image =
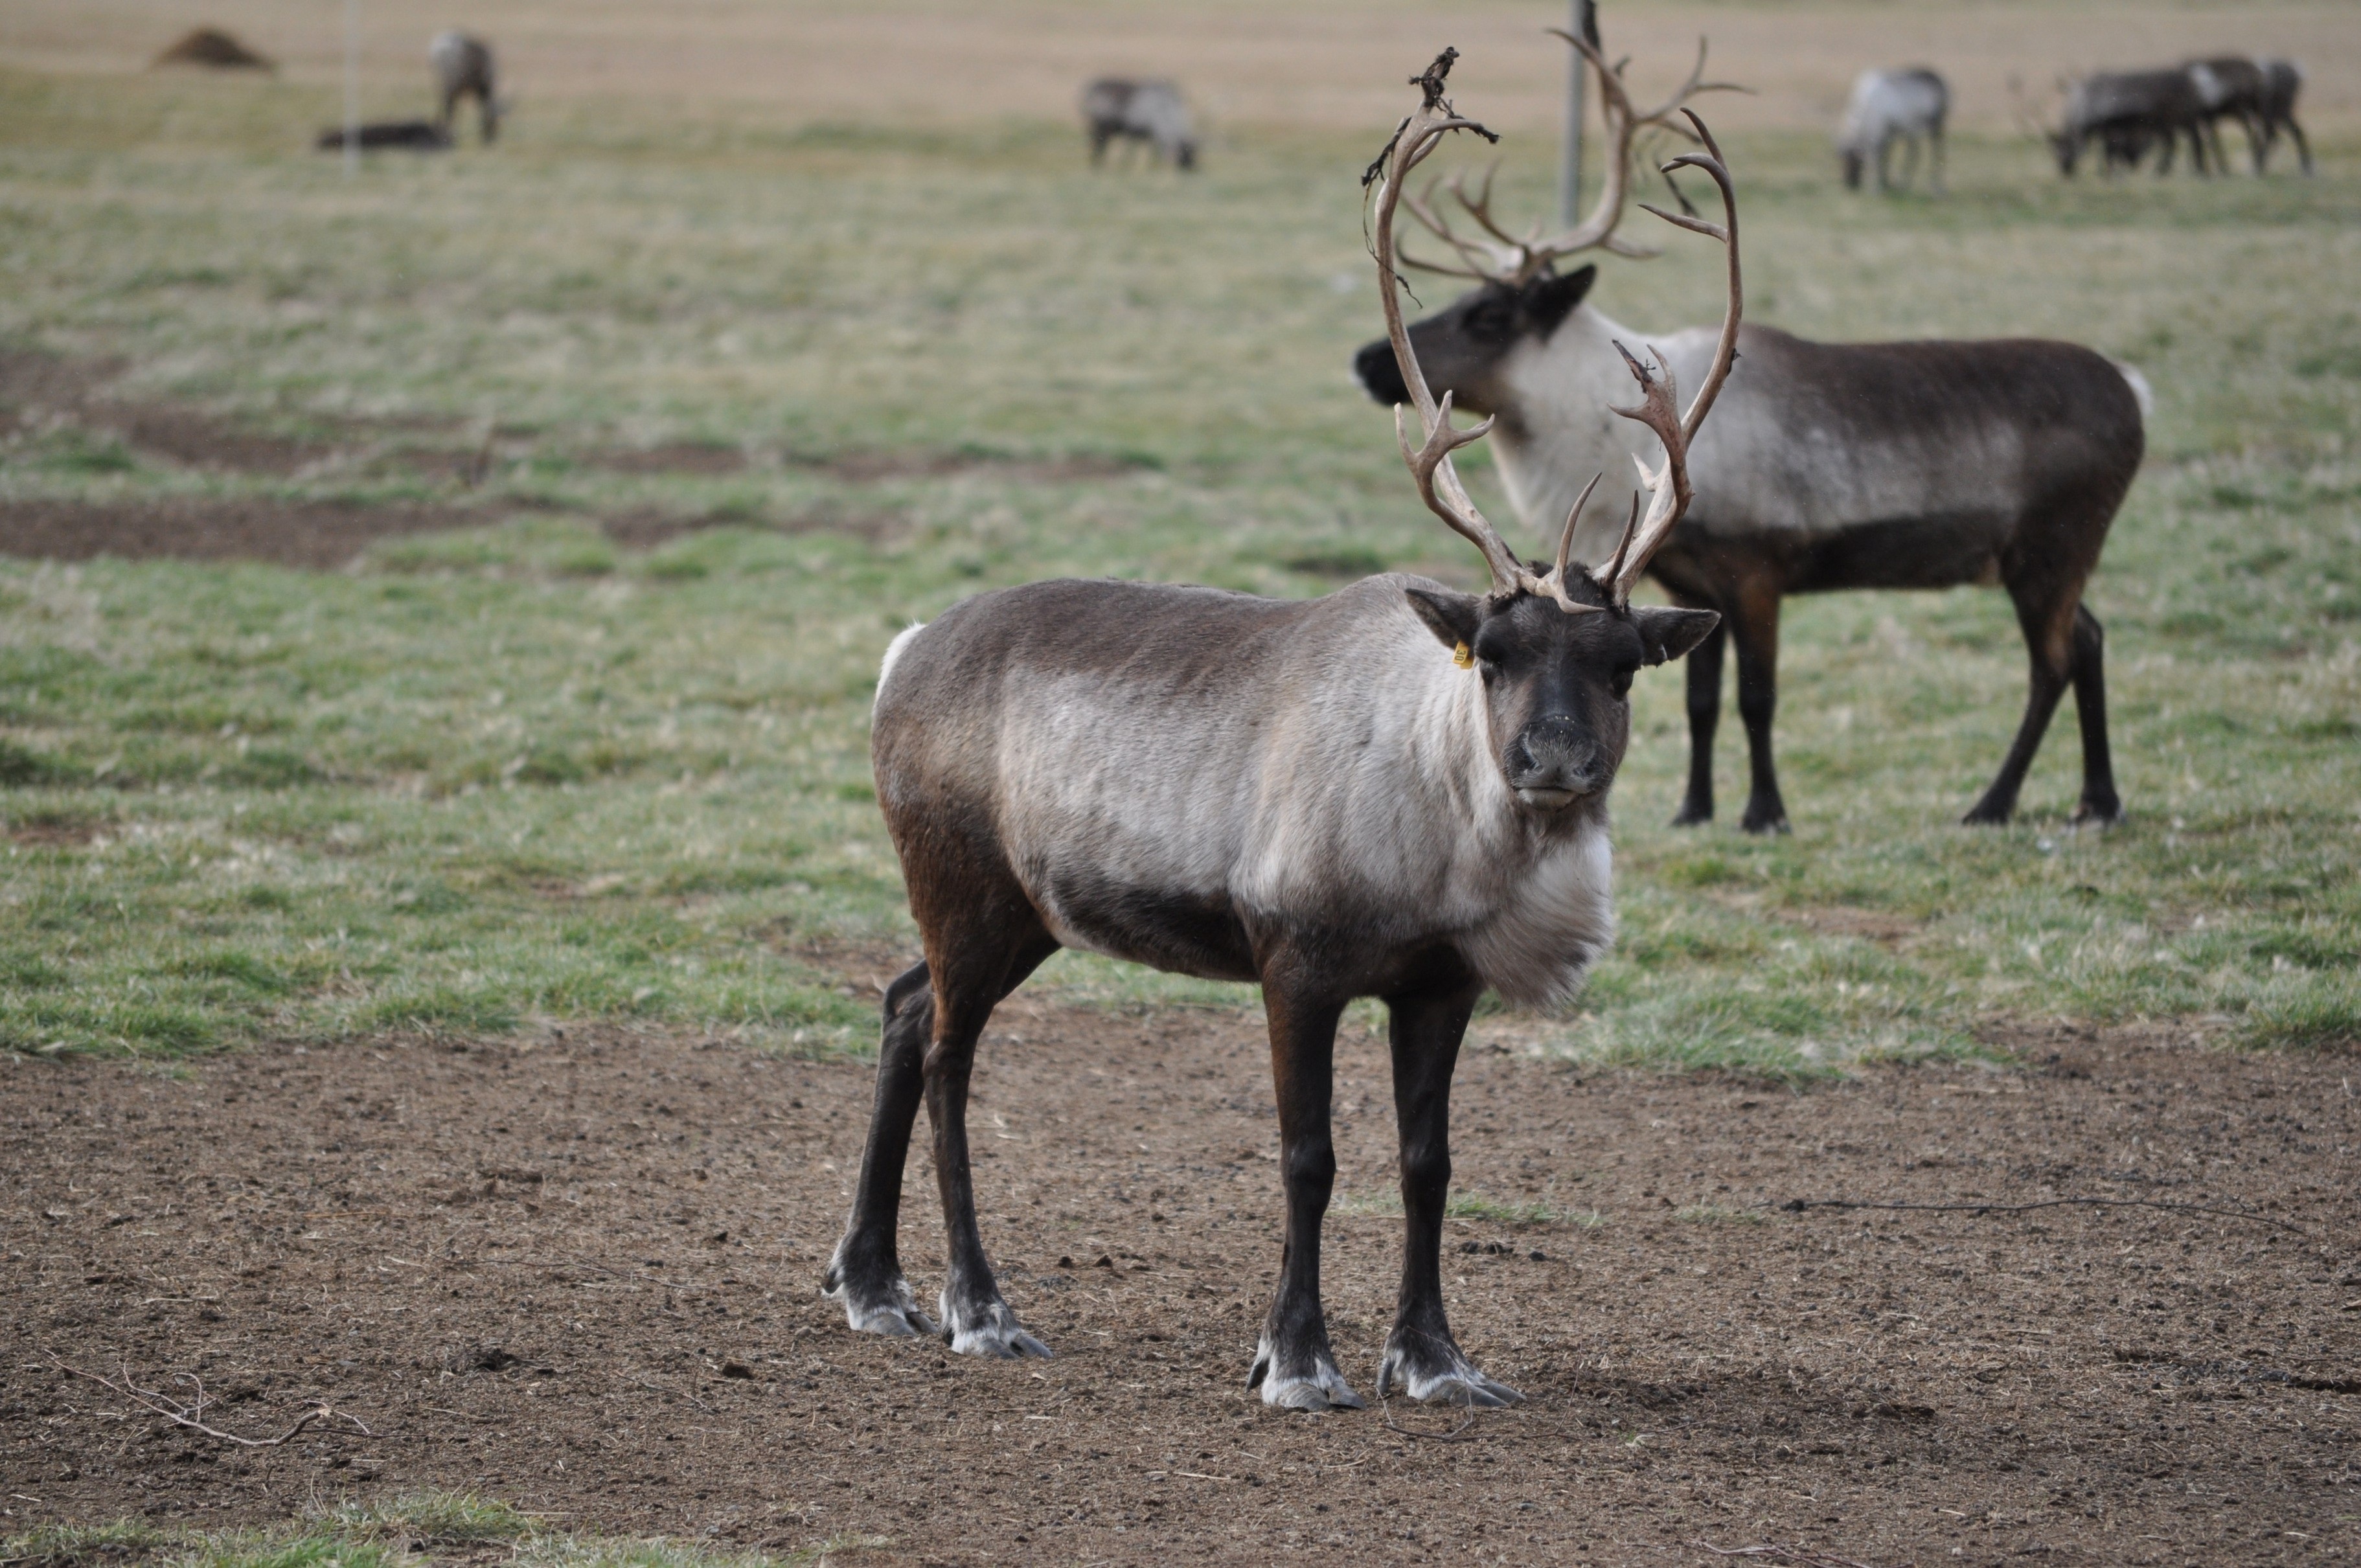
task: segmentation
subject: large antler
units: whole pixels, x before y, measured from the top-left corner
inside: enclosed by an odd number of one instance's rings
[[[1720,225],[1642,204],[1644,210],[1675,225],[1716,238],[1726,247],[1729,298],[1715,355],[1704,380],[1685,415],[1678,411],[1676,379],[1667,361],[1651,345],[1653,374],[1618,342],[1616,345],[1642,388],[1643,400],[1637,408],[1614,408],[1614,412],[1648,425],[1664,447],[1664,462],[1653,472],[1636,456],[1634,461],[1652,493],[1646,516],[1628,525],[1617,550],[1597,578],[1618,606],[1628,602],[1631,587],[1685,513],[1693,496],[1687,470],[1687,449],[1714,403],[1737,358],[1736,343],[1742,309],[1742,282],[1734,190],[1719,146],[1699,116],[1684,109],[1705,151],[1679,156],[1662,167],[1667,172],[1681,167],[1697,168],[1714,180],[1722,196],[1726,222]]]
[[[1634,106],[1622,75],[1629,60],[1610,66],[1591,41],[1553,27],[1583,56],[1598,80],[1606,139],[1605,174],[1600,194],[1589,215],[1574,227],[1544,237],[1537,222],[1523,236],[1509,233],[1490,214],[1491,173],[1488,170],[1479,192],[1470,196],[1462,175],[1453,175],[1447,186],[1459,206],[1489,238],[1462,238],[1433,204],[1437,180],[1407,203],[1418,222],[1451,247],[1465,266],[1449,267],[1404,257],[1406,264],[1429,271],[1522,287],[1565,256],[1597,247],[1628,258],[1647,258],[1657,252],[1620,238],[1615,233],[1630,196],[1631,148],[1635,136],[1650,127],[1680,130],[1673,117],[1697,93],[1746,90],[1732,83],[1703,81],[1708,51],[1702,38],[1696,63],[1686,79],[1658,106],[1645,110]]]
[[[1466,129],[1497,143],[1497,136],[1477,122],[1460,117],[1443,93],[1443,85],[1458,51],[1448,48],[1411,84],[1422,87],[1422,104],[1400,125],[1394,137],[1365,173],[1363,184],[1378,181],[1373,239],[1388,334],[1418,415],[1423,439],[1413,447],[1400,404],[1394,409],[1398,439],[1422,500],[1447,525],[1477,545],[1486,559],[1495,592],[1508,596],[1520,591],[1549,595],[1570,612],[1597,609],[1569,597],[1562,569],[1536,578],[1475,506],[1450,461],[1452,452],[1483,438],[1493,425],[1490,417],[1462,432],[1450,423],[1451,392],[1437,401],[1423,375],[1402,317],[1393,234],[1394,219],[1408,175],[1453,131]],[[1571,517],[1558,554],[1562,564],[1570,546],[1574,521]]]
[[[1496,594],[1524,592],[1550,598],[1570,613],[1601,609],[1572,598],[1570,551],[1582,510],[1600,480],[1596,477],[1576,499],[1561,532],[1552,569],[1538,577],[1518,557],[1475,506],[1456,474],[1450,454],[1488,434],[1491,418],[1462,432],[1451,426],[1451,393],[1437,400],[1426,380],[1402,317],[1392,227],[1409,174],[1453,131],[1467,129],[1497,142],[1488,128],[1458,115],[1441,90],[1458,51],[1448,48],[1411,83],[1422,89],[1422,101],[1364,174],[1364,184],[1378,183],[1372,238],[1388,335],[1420,422],[1422,441],[1413,446],[1399,404],[1395,411],[1398,440],[1424,504],[1484,554]],[[1687,448],[1730,371],[1742,302],[1734,192],[1717,143],[1694,112],[1684,110],[1706,152],[1682,156],[1663,166],[1664,172],[1688,166],[1706,171],[1721,190],[1727,223],[1719,225],[1642,204],[1646,211],[1685,228],[1721,239],[1729,255],[1729,303],[1713,366],[1685,417],[1679,412],[1673,372],[1654,350],[1655,373],[1622,351],[1644,391],[1642,406],[1616,411],[1648,424],[1665,447],[1665,459],[1654,473],[1638,464],[1653,493],[1644,520],[1636,502],[1613,559],[1597,580],[1618,608],[1627,602],[1631,587],[1686,510],[1692,496],[1686,470]]]

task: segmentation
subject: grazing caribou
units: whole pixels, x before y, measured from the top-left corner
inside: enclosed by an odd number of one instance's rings
[[[2048,137],[2062,174],[2071,178],[2087,146],[2095,140],[2101,148],[2103,172],[2112,172],[2119,165],[2135,167],[2151,147],[2160,148],[2157,173],[2169,173],[2180,137],[2190,138],[2191,163],[2200,174],[2207,173],[2203,128],[2204,103],[2191,73],[2183,68],[2120,73],[2098,73],[2081,79],[2070,86],[2061,127]]]
[[[2266,161],[2281,130],[2290,135],[2296,146],[2302,172],[2310,176],[2315,169],[2307,138],[2294,116],[2294,105],[2303,80],[2301,71],[2294,62],[2279,58],[2258,61],[2266,82],[2260,108],[2265,139],[2262,157]]]
[[[1939,75],[1927,68],[1864,71],[1855,81],[1836,143],[1848,189],[1860,190],[1866,170],[1873,163],[1878,192],[1886,192],[1895,188],[1889,175],[1889,156],[1895,140],[1905,143],[1906,162],[1900,184],[1906,187],[1916,175],[1922,139],[1929,146],[1930,186],[1936,195],[1944,193],[1944,129],[1949,104],[1948,86]]]
[[[1189,170],[1195,168],[1198,146],[1189,111],[1176,83],[1160,78],[1142,81],[1104,77],[1085,87],[1080,105],[1091,145],[1091,160],[1094,167],[1102,163],[1108,143],[1117,139],[1148,145],[1154,158],[1171,162],[1177,170]]]
[[[2257,174],[2264,171],[2266,149],[2264,101],[2268,88],[2265,72],[2254,60],[2238,56],[2223,56],[2188,62],[2185,67],[2201,104],[2198,121],[2215,169],[2226,173],[2228,167],[2221,143],[2219,126],[2224,118],[2237,123],[2245,132]]]
[[[1690,458],[1697,504],[1649,567],[1677,604],[1718,609],[1724,622],[1688,656],[1691,770],[1676,824],[1706,823],[1714,814],[1711,767],[1726,637],[1737,644],[1737,704],[1747,732],[1752,783],[1741,825],[1747,831],[1784,831],[1788,823],[1772,758],[1779,608],[1784,595],[1842,588],[1924,588],[1996,581],[2010,592],[2031,658],[2030,693],[2022,723],[1995,779],[1965,821],[2005,822],[2062,692],[2072,687],[2082,735],[2083,781],[2077,818],[2110,822],[2121,817],[2105,730],[2101,628],[2081,593],[2143,455],[2142,400],[2130,373],[2085,347],[2038,340],[1823,345],[1750,324],[1719,416]],[[1711,330],[1636,333],[1586,302],[1598,269],[1558,272],[1559,261],[1594,247],[1627,257],[1650,254],[1618,236],[1633,134],[1659,126],[1699,86],[1704,62],[1662,108],[1635,109],[1620,77],[1588,43],[1572,39],[1598,79],[1608,136],[1605,181],[1595,211],[1576,227],[1550,237],[1510,235],[1489,214],[1489,184],[1474,196],[1455,179],[1451,191],[1484,234],[1462,238],[1433,203],[1434,186],[1405,203],[1459,264],[1410,263],[1476,281],[1478,287],[1409,330],[1429,379],[1464,409],[1493,417],[1495,458],[1512,505],[1532,527],[1560,519],[1588,476],[1628,461],[1637,443],[1609,410],[1621,374],[1617,342],[1656,343],[1682,375],[1698,374],[1716,349]],[[1355,370],[1375,401],[1398,405],[1408,393],[1387,339],[1360,349]],[[1605,561],[1616,543],[1611,530],[1590,529],[1574,541],[1577,560]]]
[[[471,96],[477,101],[481,141],[488,145],[496,138],[502,104],[498,96],[494,60],[490,47],[481,39],[455,30],[438,33],[430,43],[428,56],[435,81],[439,109],[437,123],[448,141],[455,132],[455,117],[460,99]]]
[[[1280,1277],[1246,1381],[1269,1406],[1313,1410],[1364,1403],[1337,1370],[1320,1298],[1321,1230],[1335,1169],[1330,1130],[1334,1034],[1349,1000],[1375,995],[1389,1005],[1406,1244],[1396,1319],[1376,1374],[1378,1392],[1492,1407],[1519,1398],[1459,1351],[1447,1323],[1439,1275],[1451,1079],[1465,1027],[1483,991],[1531,1004],[1568,1000],[1612,938],[1607,798],[1629,740],[1628,690],[1640,667],[1679,656],[1717,623],[1711,611],[1631,605],[1629,591],[1688,502],[1688,447],[1730,369],[1741,305],[1734,195],[1714,146],[1680,159],[1721,187],[1726,224],[1674,218],[1728,247],[1730,297],[1718,353],[1684,415],[1670,367],[1630,362],[1643,400],[1630,411],[1664,447],[1644,519],[1634,506],[1611,565],[1594,576],[1566,554],[1580,519],[1568,517],[1554,565],[1520,561],[1467,499],[1449,455],[1485,433],[1451,427],[1451,397],[1431,394],[1400,317],[1391,229],[1405,177],[1464,121],[1442,95],[1451,49],[1417,79],[1423,99],[1378,159],[1374,237],[1384,309],[1422,433],[1397,430],[1422,499],[1484,554],[1491,588],[1477,597],[1414,576],[1375,576],[1313,601],[1279,601],[1208,588],[1101,580],[1047,582],[976,596],[893,641],[880,674],[872,735],[878,797],[903,870],[925,957],[887,988],[872,1124],[849,1224],[823,1279],[854,1329],[893,1335],[941,1332],[962,1354],[1048,1355],[1004,1301],[978,1234],[964,1119],[974,1047],[994,1005],[1061,945],[1083,948],[1172,971],[1260,983],[1269,1023],[1286,1216]],[[913,1121],[926,1103],[949,1252],[939,1331],[917,1305],[897,1261],[896,1216]]]

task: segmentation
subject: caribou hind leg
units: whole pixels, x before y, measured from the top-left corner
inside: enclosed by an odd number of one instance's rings
[[[2027,648],[2029,665],[2029,698],[2018,729],[1992,786],[1961,821],[1970,825],[1999,825],[2010,820],[2026,776],[2057,707],[2074,674],[2076,623],[2081,582],[2060,583],[2053,576],[2015,577],[2005,583],[2015,606]]]
[[[948,1267],[939,1302],[943,1333],[958,1354],[1005,1358],[1051,1354],[1046,1344],[1025,1331],[1001,1295],[983,1246],[976,1220],[965,1117],[975,1047],[994,1007],[1058,947],[1027,907],[1022,924],[1005,909],[996,933],[972,932],[957,951],[930,952],[929,965],[935,976],[935,1034],[923,1060],[924,1094],[933,1131],[933,1154],[945,1222]]]
[[[1709,823],[1713,818],[1712,754],[1719,717],[1727,621],[1719,623],[1686,657],[1686,710],[1692,744],[1689,774],[1684,801],[1672,824],[1677,828]],[[1676,598],[1685,608],[1708,608]]]
[[[1321,1227],[1332,1192],[1335,1166],[1331,1132],[1334,1035],[1345,1003],[1291,973],[1284,960],[1264,968],[1263,983],[1281,1143],[1280,1160],[1286,1211],[1280,1279],[1261,1333],[1246,1387],[1260,1389],[1265,1404],[1292,1409],[1360,1409],[1366,1404],[1338,1372],[1324,1321],[1320,1282]]]
[[[1462,1037],[1481,987],[1480,982],[1463,973],[1447,986],[1388,999],[1405,1228],[1403,1267],[1396,1320],[1380,1361],[1377,1387],[1381,1398],[1398,1390],[1420,1400],[1487,1408],[1522,1401],[1520,1393],[1483,1374],[1457,1346],[1447,1323],[1439,1277],[1441,1234],[1451,1171],[1448,1138],[1449,1088]]]
[[[2124,811],[2113,777],[2110,742],[2106,727],[2103,669],[2103,628],[2085,605],[2077,604],[2072,639],[2072,684],[2083,751],[2084,784],[2074,820],[2111,826],[2123,820]]]
[[[1750,762],[1750,796],[1740,826],[1749,833],[1786,833],[1790,828],[1777,781],[1773,752],[1773,721],[1775,711],[1779,599],[1775,587],[1761,582],[1745,585],[1735,598],[1732,637],[1736,645],[1738,670],[1738,707],[1747,733]]]
[[[924,1057],[933,1032],[934,1008],[927,965],[922,961],[899,976],[887,990],[872,1122],[850,1222],[823,1277],[823,1294],[842,1303],[852,1330],[903,1337],[937,1332],[936,1325],[920,1310],[902,1272],[897,1251],[898,1213],[910,1135],[922,1093]]]
[[[964,1107],[974,1044],[994,1003],[1023,981],[1057,946],[1027,910],[1022,918],[1002,919],[991,933],[961,948],[950,964],[952,1005],[944,1018],[932,965],[921,961],[888,987],[872,1124],[851,1219],[823,1278],[824,1294],[843,1303],[851,1328],[894,1336],[945,1333],[964,1354],[1049,1354],[1017,1323],[1000,1298],[977,1233],[966,1154]],[[935,1127],[936,1164],[945,1208],[951,1262],[940,1306],[946,1321],[939,1327],[920,1310],[898,1264],[897,1229],[902,1184],[916,1114],[923,1099]]]

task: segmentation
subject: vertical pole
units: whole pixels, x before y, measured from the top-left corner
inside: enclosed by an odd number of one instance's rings
[[[1558,214],[1560,228],[1570,227],[1578,220],[1587,66],[1580,52],[1568,47],[1569,72],[1558,192]],[[1595,0],[1571,0],[1568,31],[1598,48],[1598,35]]]
[[[344,82],[344,110],[345,130],[343,155],[345,175],[349,179],[358,173],[360,154],[359,65],[361,31],[360,23],[360,0],[345,0],[346,39]]]

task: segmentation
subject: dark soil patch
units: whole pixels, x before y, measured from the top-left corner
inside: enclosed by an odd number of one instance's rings
[[[177,404],[115,398],[106,389],[126,367],[115,360],[73,361],[26,351],[0,351],[0,434],[16,434],[63,422],[118,440],[134,450],[186,467],[285,477],[333,455],[335,447],[256,433],[232,422]]]
[[[871,483],[892,479],[985,475],[1016,482],[1066,483],[1124,477],[1154,466],[1144,460],[1087,455],[1056,459],[1026,459],[974,453],[893,450],[870,450],[789,457],[790,466],[820,472],[851,483]]]
[[[652,549],[688,534],[717,527],[761,528],[789,534],[832,532],[882,543],[906,532],[908,520],[900,511],[880,508],[851,508],[823,501],[774,521],[739,508],[727,508],[701,513],[680,514],[655,508],[640,508],[607,516],[601,523],[605,532],[617,543],[636,550]]]
[[[0,1315],[14,1327],[0,1397],[0,1475],[19,1521],[146,1517],[207,1524],[283,1517],[312,1498],[441,1487],[501,1495],[567,1525],[782,1548],[842,1530],[890,1537],[898,1561],[1718,1562],[1692,1543],[1792,1545],[1868,1563],[2241,1563],[2361,1552],[2361,1190],[2351,1059],[2219,1057],[2127,1036],[2072,1043],[2071,1070],[1884,1069],[1804,1097],[1714,1080],[1591,1076],[1479,1047],[1456,1090],[1460,1190],[1598,1212],[1599,1225],[1452,1223],[1445,1279],[1462,1343],[1532,1403],[1470,1421],[1420,1409],[1309,1419],[1268,1413],[1241,1386],[1279,1256],[1275,1129],[1263,1043],[1250,1020],[1194,1012],[1122,1019],[1023,1004],[994,1020],[972,1112],[984,1229],[1014,1307],[1060,1354],[1050,1363],[986,1364],[852,1334],[815,1290],[861,1154],[871,1075],[712,1044],[569,1031],[538,1046],[400,1042],[256,1049],[170,1078],[114,1065],[2,1058]],[[202,1374],[231,1431],[276,1431],[318,1398],[367,1420],[374,1437],[311,1431],[280,1449],[242,1450],[170,1428],[47,1366],[52,1357],[148,1382]],[[1331,1220],[1326,1292],[1337,1349],[1365,1393],[1390,1312],[1400,1222],[1347,1213]],[[1380,1041],[1339,1042],[1339,1194],[1378,1195],[1391,1185],[1391,1110]],[[2007,1201],[2076,1192],[2261,1210],[2311,1232],[2130,1208],[2001,1214],[1780,1212],[1789,1198]],[[939,1284],[939,1230],[923,1155],[911,1173],[904,1256],[923,1299]]]
[[[745,453],[740,448],[704,444],[678,443],[644,449],[610,451],[591,455],[588,465],[614,472],[636,475],[664,475],[725,476],[743,472],[748,466]]]
[[[329,569],[346,565],[375,540],[396,535],[482,524],[484,516],[454,508],[236,499],[177,498],[145,501],[96,503],[50,500],[0,501],[0,554],[67,560],[100,557],[256,560],[304,568]]]
[[[159,53],[151,63],[153,67],[190,65],[216,69],[251,69],[275,72],[275,63],[226,31],[213,27],[198,27],[189,32]]]

